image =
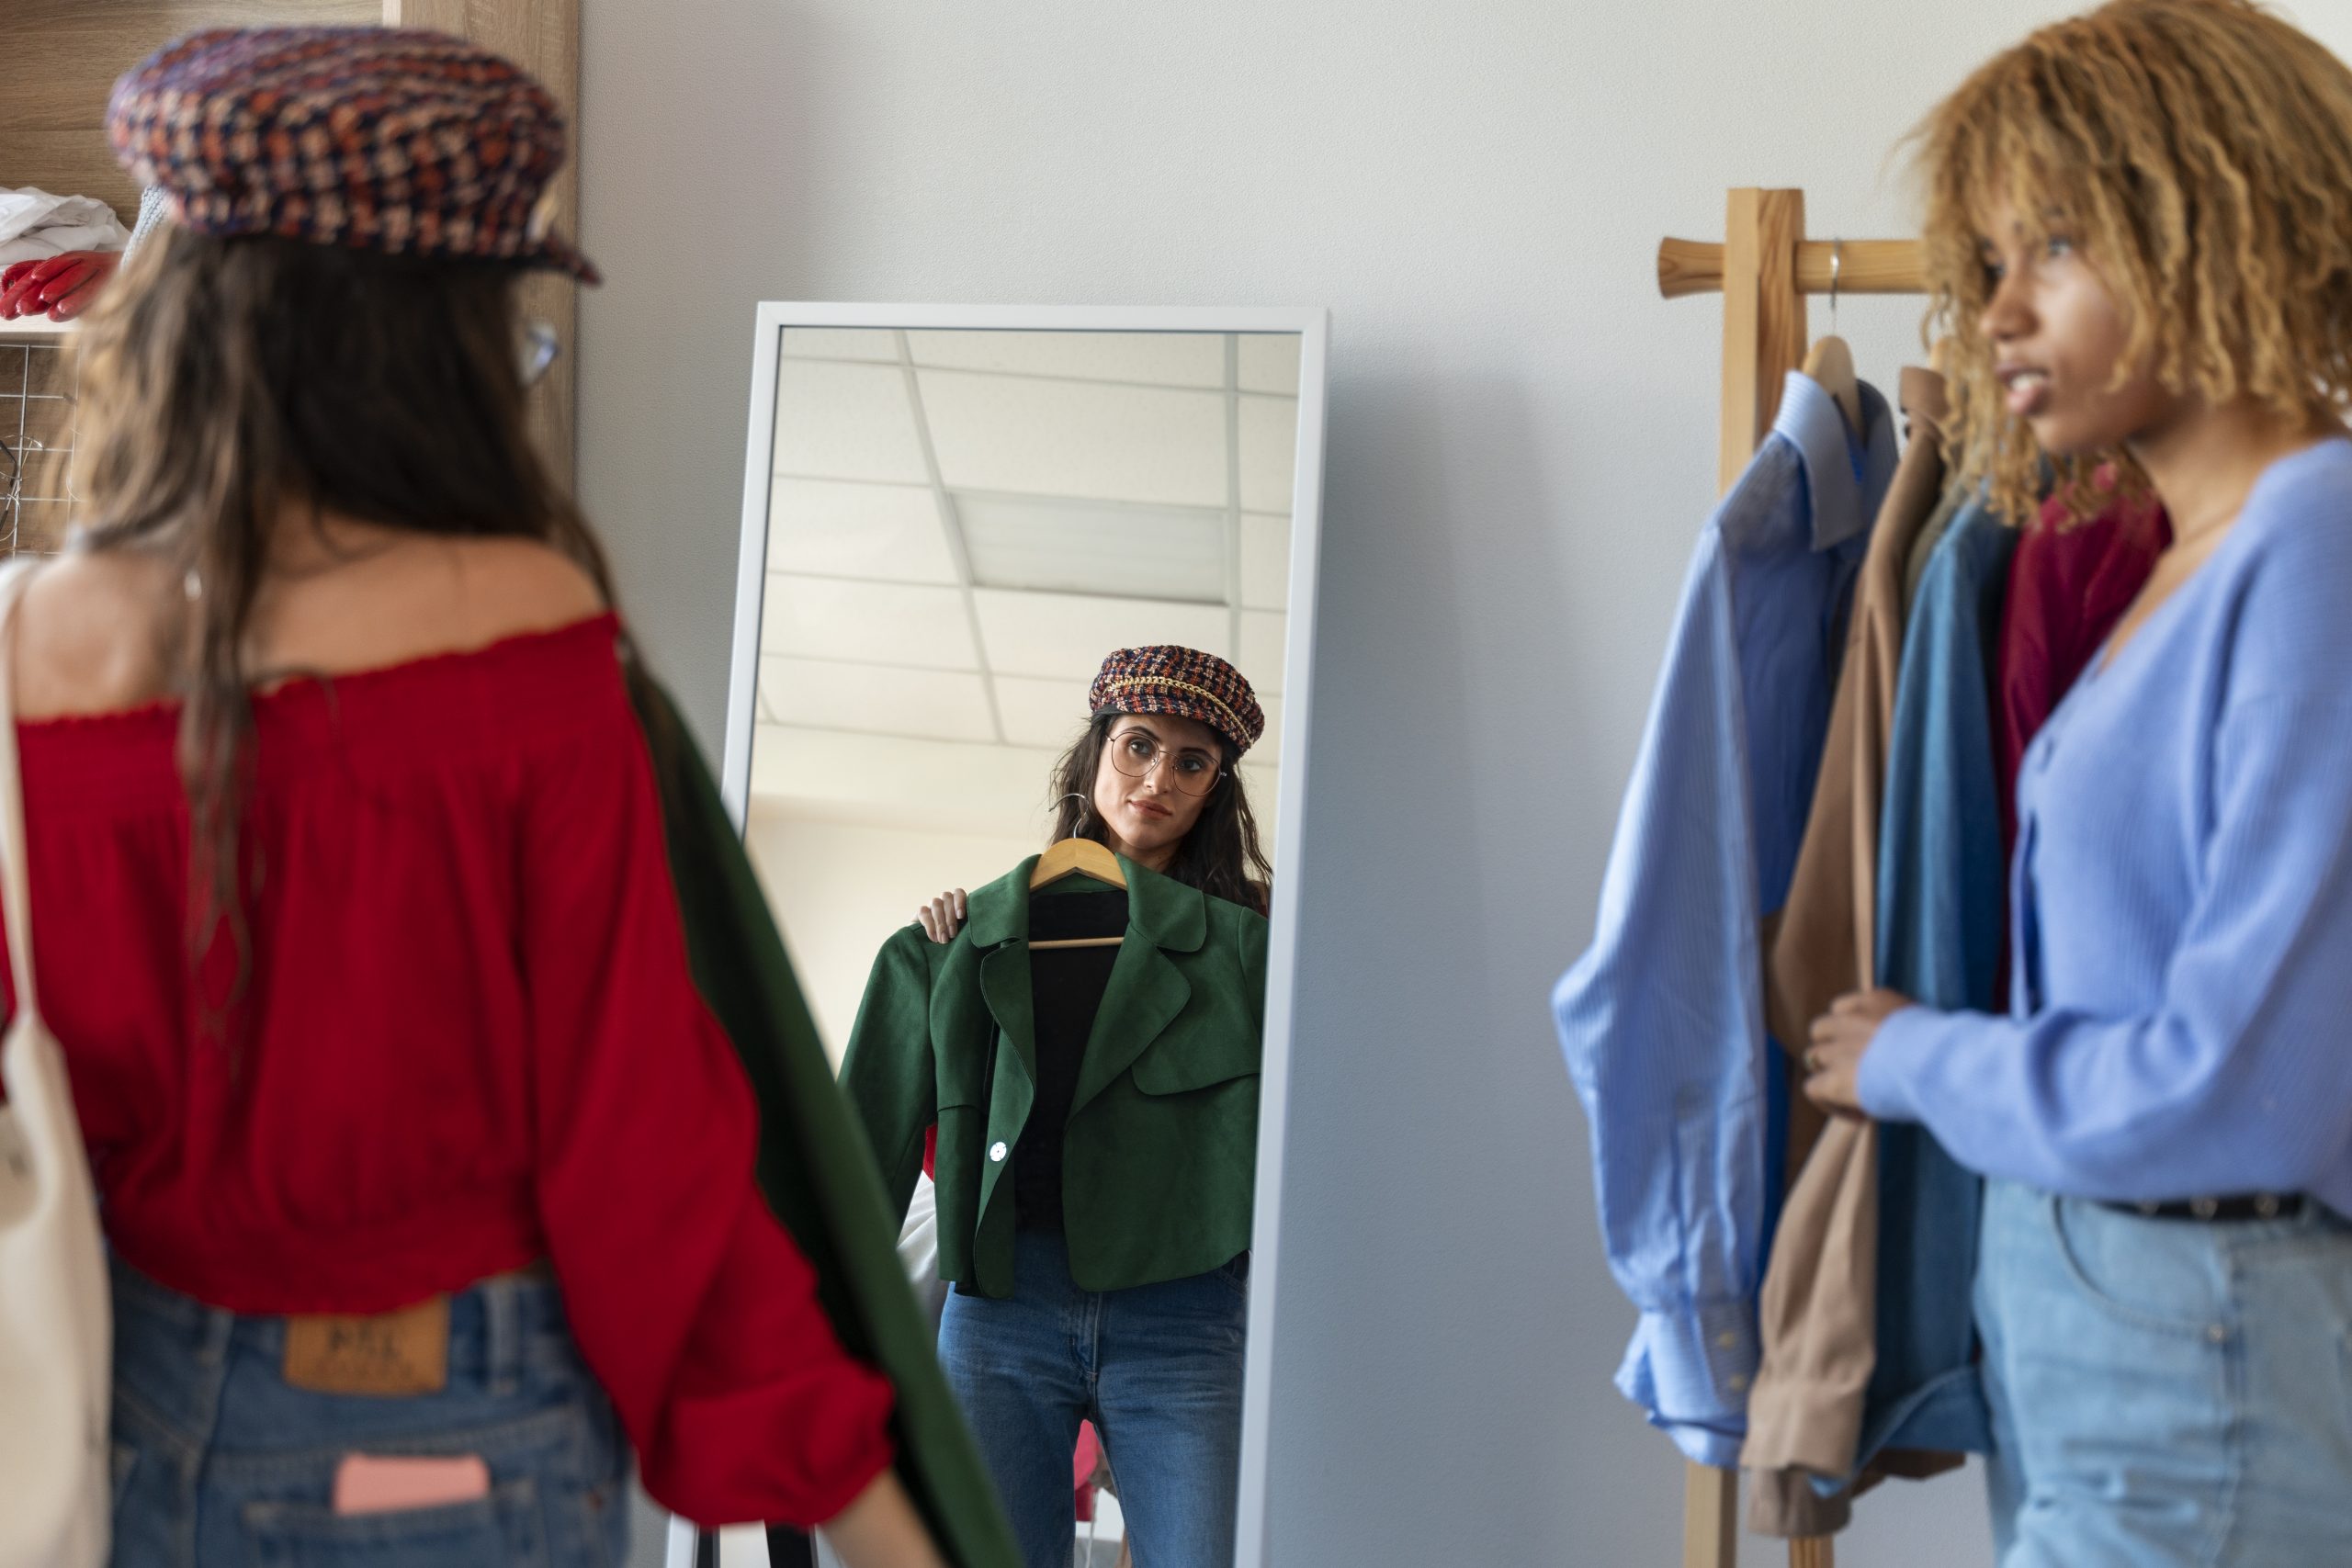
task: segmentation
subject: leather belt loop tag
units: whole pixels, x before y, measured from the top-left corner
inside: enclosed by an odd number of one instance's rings
[[[449,1302],[445,1294],[397,1312],[371,1316],[291,1316],[286,1319],[283,1377],[289,1385],[316,1393],[381,1396],[403,1396],[439,1393],[447,1385]]]

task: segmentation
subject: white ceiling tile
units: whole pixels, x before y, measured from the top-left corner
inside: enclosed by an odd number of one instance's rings
[[[781,478],[772,481],[767,570],[951,585],[957,581],[935,491],[931,488]]]
[[[974,594],[990,668],[1000,674],[1091,680],[1109,653],[1122,647],[1174,642],[1229,658],[1230,617],[1227,609],[1159,602],[984,590]]]
[[[1222,394],[1045,380],[936,370],[921,372],[922,395],[943,479],[949,488],[1219,507],[1227,502]],[[1278,502],[1261,509],[1287,510],[1287,482]]]
[[[869,821],[888,827],[919,818],[929,829],[1040,835],[1046,827],[1044,802],[1056,753],[1049,750],[915,739],[778,726],[760,726],[754,733],[751,794],[837,820]],[[907,892],[909,903],[936,889],[917,888]]]
[[[1073,741],[1089,718],[1087,699],[1091,679],[1052,680],[999,675],[995,683],[1008,741],[1015,744],[1060,749]]]
[[[1240,504],[1246,511],[1288,513],[1292,504],[1296,438],[1297,405],[1295,399],[1245,395],[1239,399],[1238,425]]]
[[[1156,507],[1048,498],[958,494],[954,501],[975,582],[989,587],[1221,604],[1228,601],[1227,519],[1223,510]]]
[[[1283,693],[1286,628],[1286,615],[1246,609],[1240,615],[1240,652],[1235,662],[1259,693],[1279,694]]]
[[[871,583],[770,573],[763,607],[761,651],[767,655],[893,664],[936,670],[978,670],[978,665],[960,591],[955,589]]]
[[[930,482],[900,367],[786,359],[779,367],[774,468],[778,475],[922,483]]]
[[[769,656],[762,660],[763,691],[775,719],[784,724],[946,740],[992,742],[997,738],[983,679],[978,673],[906,669]]]
[[[910,331],[909,348],[917,366],[1142,383],[1162,386],[1218,389],[1225,385],[1225,333],[969,331]]]
[[[1240,519],[1240,584],[1242,606],[1258,609],[1287,610],[1291,531],[1289,517],[1244,513]]]
[[[1238,357],[1238,385],[1243,391],[1295,396],[1299,389],[1302,338],[1296,333],[1239,334]]]
[[[783,354],[789,357],[899,362],[896,330],[884,328],[835,328],[786,327],[783,335]]]

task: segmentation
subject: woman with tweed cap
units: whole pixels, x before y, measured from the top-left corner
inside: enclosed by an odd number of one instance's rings
[[[846,1350],[819,1299],[813,1267],[754,1185],[760,1121],[741,1066],[695,983],[647,741],[632,706],[602,550],[527,443],[517,280],[533,266],[596,275],[546,223],[545,187],[565,155],[565,128],[545,89],[499,57],[442,35],[362,28],[200,33],[167,47],[118,85],[107,126],[119,158],[175,211],[84,318],[79,475],[89,529],[65,558],[7,584],[23,594],[9,617],[42,1012],[65,1052],[113,1260],[115,1568],[265,1562],[607,1564],[625,1559],[630,1454],[655,1498],[697,1522],[823,1524],[848,1562],[922,1567],[942,1561],[902,1484],[890,1381]]]
[[[1089,690],[1089,719],[1052,775],[1053,840],[1091,839],[1120,858],[1126,888],[1056,883],[1032,895],[1028,865],[975,893],[942,895],[878,958],[842,1073],[902,1206],[930,1143],[938,1194],[941,1276],[956,1283],[942,1324],[941,1358],[994,1472],[1030,1568],[1067,1564],[1073,1526],[1069,1457],[1082,1418],[1100,1431],[1137,1562],[1150,1568],[1224,1568],[1232,1561],[1270,873],[1238,763],[1265,728],[1250,682],[1222,658],[1162,645],[1113,652]],[[1054,949],[1052,939],[1125,931],[1117,947]]]

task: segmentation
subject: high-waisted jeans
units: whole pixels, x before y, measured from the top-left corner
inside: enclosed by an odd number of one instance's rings
[[[1247,1255],[1210,1273],[1108,1292],[1081,1291],[1072,1280],[1061,1235],[1024,1231],[1016,1237],[1015,1293],[1003,1301],[957,1292],[948,1298],[939,1343],[947,1375],[995,1477],[1028,1568],[1069,1568],[1075,1529],[1073,1457],[1081,1419],[1095,1423],[1115,1483],[1136,1568],[1229,1568],[1234,1557],[1247,1299]]]
[[[2293,1218],[2226,1224],[2150,1217],[1997,1182],[1986,1191],[1976,1303],[1997,1450],[1989,1468],[1995,1531],[2003,1568],[2166,1568],[2189,1564],[2285,1568],[2352,1563],[2352,1224],[2313,1202]]]
[[[232,1314],[178,1295],[118,1264],[114,1271],[115,1341],[112,1429],[115,1490],[113,1568],[434,1568],[460,1563],[517,1568],[621,1568],[628,1556],[628,1450],[605,1395],[581,1360],[554,1284],[527,1275],[486,1281],[452,1298],[447,1388],[428,1395],[376,1397],[323,1394],[291,1386],[282,1375],[286,1320]],[[338,1464],[354,1451],[374,1456],[480,1455],[490,1472],[491,1495],[481,1500],[388,1513],[338,1516],[330,1506]]]

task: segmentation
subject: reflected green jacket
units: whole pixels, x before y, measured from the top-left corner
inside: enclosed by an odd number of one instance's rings
[[[899,1474],[946,1560],[959,1568],[1019,1568],[1020,1556],[999,1505],[991,1478],[944,1380],[928,1317],[916,1302],[895,1248],[905,1194],[888,1211],[869,1148],[843,1101],[738,830],[727,814],[703,761],[667,695],[641,674],[632,674],[632,693],[648,743],[662,806],[669,859],[696,986],[743,1063],[761,1111],[758,1177],[767,1200],[817,1273],[820,1298],[844,1348],[888,1375],[897,1397],[891,1424]]]
[[[1130,921],[1085,1050],[1063,1142],[1064,1229],[1073,1281],[1084,1290],[1120,1289],[1207,1272],[1250,1247],[1268,931],[1264,917],[1124,861]],[[841,1077],[880,1162],[891,1212],[903,1216],[923,1162],[925,1131],[936,1122],[940,1275],[982,1295],[1012,1293],[1016,1199],[1009,1170],[1035,1095],[1035,1047],[1027,935],[1032,859],[969,897],[967,923],[950,944],[932,944],[918,926],[899,931],[877,956],[849,1044]]]

